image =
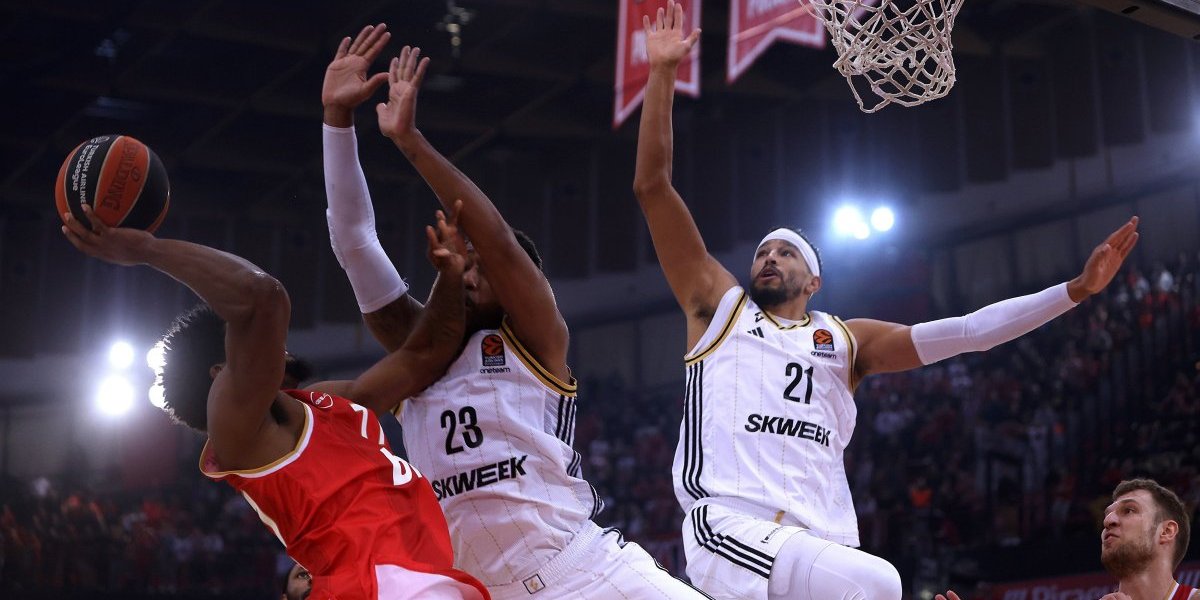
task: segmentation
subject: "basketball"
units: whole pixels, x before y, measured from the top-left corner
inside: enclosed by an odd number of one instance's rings
[[[59,215],[69,212],[75,219],[87,225],[88,221],[83,211],[83,205],[90,205],[94,216],[109,227],[129,227],[153,232],[161,225],[169,206],[169,182],[163,163],[150,148],[133,137],[122,135],[103,135],[83,142],[70,152],[60,169],[56,182],[55,195]]]

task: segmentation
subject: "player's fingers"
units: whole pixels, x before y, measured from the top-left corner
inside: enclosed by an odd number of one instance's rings
[[[431,250],[438,248],[440,245],[436,234],[433,227],[427,224],[425,228],[428,243]]]
[[[391,36],[391,32],[384,31],[379,37],[364,53],[364,58],[369,62],[373,62],[386,46]]]
[[[419,89],[420,88],[430,61],[431,60],[427,57],[421,59],[417,67],[414,75],[411,81],[412,86]]]
[[[411,82],[413,78],[417,64],[420,58],[420,47],[413,47],[412,51],[401,75],[403,80]]]
[[[644,30],[648,33],[652,31],[650,20],[648,15],[643,15],[643,26]]]
[[[450,216],[450,224],[456,226],[457,226],[462,212],[463,202],[461,199],[456,199],[453,205],[452,209],[452,213]]]
[[[663,8],[658,8],[656,15],[656,21],[655,23],[657,32],[664,29],[664,22],[665,12]]]
[[[77,236],[81,236],[92,233],[88,229],[68,212],[63,214],[64,226],[66,228]]]
[[[89,250],[87,246],[81,238],[64,224],[61,229],[64,235],[72,245],[82,252],[88,252]]]
[[[335,60],[345,57],[348,53],[348,49],[351,42],[351,38],[347,36],[342,39],[335,53]]]
[[[685,43],[690,51],[692,47],[696,44],[701,34],[701,30],[695,28],[689,35],[686,39]]]
[[[365,56],[369,56],[376,46],[387,32],[387,27],[385,23],[380,23],[374,27],[358,51]]]
[[[370,77],[367,81],[365,85],[369,92],[372,93],[389,80],[389,74],[385,72],[381,72]]]
[[[109,229],[99,218],[95,216],[94,212],[91,206],[87,204],[83,204],[82,207],[85,217],[93,232],[98,235],[104,234]]]
[[[389,65],[388,74],[389,72],[389,82],[394,84],[399,82],[399,71],[400,59],[397,57],[393,57]]]
[[[357,54],[363,43],[373,28],[370,24],[364,27],[354,39],[348,49],[348,54]]]
[[[1140,237],[1140,233],[1134,232],[1125,242],[1121,247],[1119,251],[1122,258],[1126,257],[1132,250]]]
[[[681,4],[674,3],[674,15],[673,24],[676,29],[682,29],[683,21],[683,9]]]
[[[400,80],[404,71],[405,71],[408,60],[412,50],[411,46],[406,45],[402,49],[396,64],[396,80]]]

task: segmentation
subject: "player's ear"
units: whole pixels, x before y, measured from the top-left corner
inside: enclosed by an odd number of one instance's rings
[[[815,294],[821,287],[822,281],[820,276],[813,276],[805,287],[805,291],[807,295],[811,296]]]
[[[1179,532],[1179,526],[1176,521],[1168,519],[1163,522],[1161,530],[1159,533],[1159,539],[1160,543],[1173,544]]]

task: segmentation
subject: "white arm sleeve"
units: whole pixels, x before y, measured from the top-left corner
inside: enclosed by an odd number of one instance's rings
[[[332,250],[349,279],[362,314],[377,311],[406,293],[408,288],[380,244],[376,233],[373,208],[366,180],[359,161],[354,127],[340,128],[323,125],[323,161],[328,208],[327,219]]]
[[[928,365],[965,352],[983,351],[1012,340],[1037,328],[1077,305],[1071,300],[1063,283],[1037,293],[1001,301],[982,308],[968,315],[918,324],[911,327],[911,337],[922,364]]]

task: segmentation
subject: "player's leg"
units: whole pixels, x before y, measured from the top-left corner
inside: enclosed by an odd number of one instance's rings
[[[900,600],[902,593],[901,579],[894,566],[881,558],[804,533],[798,533],[787,540],[775,558],[768,586],[769,600],[799,599],[846,600]]]

